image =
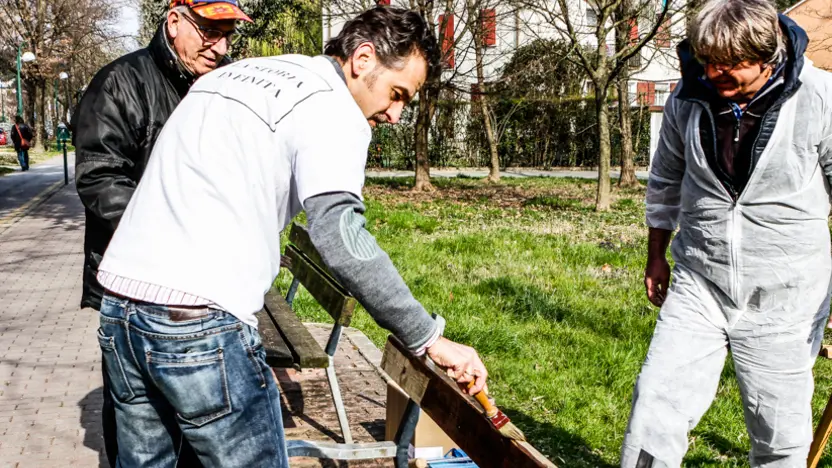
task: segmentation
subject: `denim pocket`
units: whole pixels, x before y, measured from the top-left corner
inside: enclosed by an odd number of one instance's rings
[[[110,378],[110,386],[114,395],[119,401],[126,402],[134,398],[135,394],[132,389],[126,376],[122,362],[115,345],[115,341],[113,337],[105,335],[100,328],[98,331],[98,340],[102,353],[102,357],[106,366],[108,375]]]
[[[232,412],[222,347],[211,351],[188,353],[168,353],[147,351],[148,372],[151,378],[168,401],[176,409],[178,418],[195,426],[201,426],[227,415]]]
[[[247,346],[255,353],[259,351],[263,346],[261,338],[259,331],[255,328],[248,325],[244,325],[243,330],[246,341]]]

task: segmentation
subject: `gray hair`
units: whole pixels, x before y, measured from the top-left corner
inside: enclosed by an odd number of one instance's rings
[[[762,63],[766,65],[777,65],[786,59],[786,39],[780,27],[777,10],[771,1],[765,0],[708,0],[690,24],[688,36],[696,58],[702,63],[708,63],[732,65],[747,61],[753,63]]]

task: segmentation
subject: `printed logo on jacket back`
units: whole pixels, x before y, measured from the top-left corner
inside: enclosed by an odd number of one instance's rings
[[[197,81],[189,92],[215,94],[227,99],[236,101],[247,108],[266,124],[273,133],[277,125],[298,105],[315,94],[322,92],[331,92],[332,88],[323,77],[302,65],[276,57],[248,59],[230,64],[206,75]]]

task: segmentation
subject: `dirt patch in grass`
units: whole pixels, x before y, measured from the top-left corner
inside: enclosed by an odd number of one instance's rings
[[[365,188],[365,194],[370,197],[392,201],[415,203],[429,201],[447,201],[465,205],[479,205],[486,204],[491,208],[516,208],[527,207],[556,210],[573,210],[586,211],[594,209],[596,190],[595,180],[579,179],[542,178],[506,179],[502,182],[496,184],[470,178],[438,179],[433,182],[435,192],[412,192],[413,178],[376,178],[368,179]],[[644,189],[633,189],[621,190],[614,188],[612,194],[613,203],[632,197],[643,197]]]

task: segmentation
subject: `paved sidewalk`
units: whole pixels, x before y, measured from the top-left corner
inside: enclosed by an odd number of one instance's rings
[[[90,310],[79,310],[83,256],[83,210],[72,182],[41,205],[0,234],[0,467],[26,467],[107,466],[101,434],[101,382],[99,350],[96,341],[97,315]],[[349,330],[335,360],[354,437],[360,442],[370,442],[383,437],[386,388],[373,363],[380,359],[380,354],[359,331]],[[289,437],[325,440],[340,439],[340,433],[323,372],[279,372],[283,392],[284,422]],[[292,466],[393,466],[388,462],[339,464],[293,459]],[[311,330],[318,340],[326,342],[326,327],[312,325]]]
[[[8,215],[51,187],[59,185],[64,181],[63,156],[59,155],[39,163],[32,165],[30,170],[25,172],[16,172],[0,177],[0,221]],[[68,157],[68,168],[70,172],[70,181],[74,173],[74,152],[69,152]]]

